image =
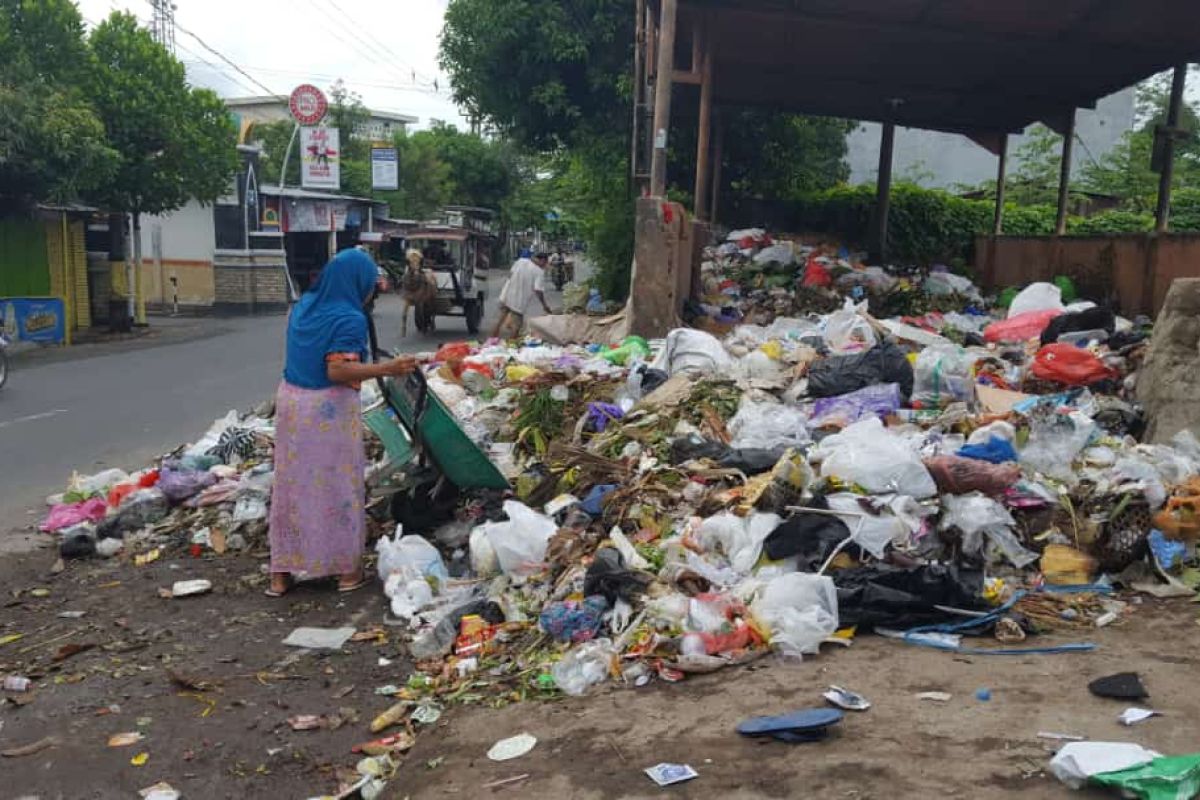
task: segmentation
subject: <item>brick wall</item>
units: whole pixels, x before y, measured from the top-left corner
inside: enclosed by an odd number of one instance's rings
[[[214,309],[220,313],[236,314],[255,313],[277,313],[287,310],[289,303],[288,288],[286,278],[286,261],[283,253],[274,251],[216,251],[213,268],[215,297]]]

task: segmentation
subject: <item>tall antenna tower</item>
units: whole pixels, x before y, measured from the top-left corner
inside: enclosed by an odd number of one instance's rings
[[[155,39],[174,55],[175,52],[175,13],[177,6],[172,0],[149,0],[152,7],[151,31]]]

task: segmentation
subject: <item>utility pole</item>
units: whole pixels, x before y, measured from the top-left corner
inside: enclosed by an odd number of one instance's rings
[[[171,0],[149,0],[152,7],[151,30],[154,39],[170,52],[175,54],[175,12],[178,6]]]

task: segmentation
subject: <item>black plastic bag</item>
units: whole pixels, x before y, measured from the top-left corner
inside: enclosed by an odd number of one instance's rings
[[[808,391],[812,397],[830,397],[846,394],[872,385],[892,383],[899,384],[902,397],[907,401],[913,391],[914,375],[912,366],[901,349],[894,342],[886,341],[862,353],[829,357],[816,362],[809,368]]]
[[[836,516],[801,511],[784,521],[771,532],[764,541],[764,551],[769,559],[777,560],[800,555],[800,571],[817,571],[838,546],[850,536],[850,530],[842,520]],[[852,545],[846,549],[853,556],[857,551],[857,547]]]
[[[671,441],[672,464],[676,465],[695,459],[708,458],[724,468],[737,469],[748,475],[753,475],[768,471],[774,467],[787,451],[787,447],[766,449],[752,448],[733,449],[722,443],[706,439],[694,434]]]
[[[936,605],[965,609],[981,609],[987,607],[981,598],[984,577],[981,571],[968,570],[949,565],[926,565],[913,568],[899,568],[884,564],[830,572],[838,592],[839,623],[842,627],[857,626],[863,631],[877,627],[903,629],[961,618],[938,610]]]
[[[620,552],[614,548],[606,547],[597,551],[595,559],[586,572],[584,584],[584,595],[589,597],[595,595],[603,595],[611,606],[619,599],[632,600],[644,591],[649,582],[649,577],[639,572],[626,568],[624,559]]]
[[[1104,330],[1111,335],[1115,330],[1115,317],[1112,311],[1104,308],[1097,307],[1078,312],[1066,313],[1052,319],[1041,335],[1041,342],[1043,346],[1057,341],[1060,336],[1066,333],[1095,330]]]

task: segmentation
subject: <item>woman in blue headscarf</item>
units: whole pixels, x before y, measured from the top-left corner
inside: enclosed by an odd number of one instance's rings
[[[417,367],[414,358],[400,358],[381,364],[370,364],[368,322],[364,308],[373,297],[378,267],[365,252],[355,249],[341,252],[325,266],[316,285],[295,305],[288,323],[286,365],[276,401],[275,471],[270,521],[271,581],[268,595],[283,596],[297,579],[339,576],[339,591],[353,591],[365,583],[362,564],[366,530],[365,523],[364,449],[358,384],[363,380],[407,374]]]

